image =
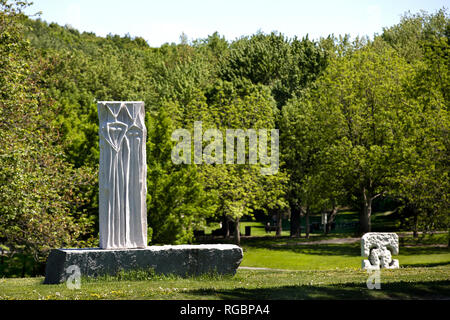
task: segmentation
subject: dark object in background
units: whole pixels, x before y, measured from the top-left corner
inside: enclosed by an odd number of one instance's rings
[[[270,233],[271,231],[275,231],[277,230],[277,226],[270,225],[270,221],[269,223],[268,221],[265,227],[265,229],[266,233]]]

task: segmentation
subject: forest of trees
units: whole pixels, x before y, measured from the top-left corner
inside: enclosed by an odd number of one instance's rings
[[[396,203],[406,228],[413,231],[447,230],[449,225],[449,172],[450,26],[448,12],[444,9],[434,13],[406,13],[399,23],[370,38],[331,35],[317,40],[289,38],[279,33],[258,33],[231,41],[215,33],[206,38],[189,41],[183,36],[179,44],[165,44],[158,48],[151,47],[140,37],[109,35],[105,38],[23,15],[26,3],[0,0],[0,243],[12,252],[23,252],[42,262],[49,249],[57,247],[98,245],[98,122],[96,101],[109,100],[141,100],[145,102],[147,133],[147,201],[150,244],[188,243],[193,241],[193,232],[210,222],[232,221],[237,231],[241,219],[259,213],[277,215],[290,212],[291,236],[300,236],[300,220],[317,213],[327,213],[330,224],[343,206],[360,212],[360,234],[370,231],[374,200],[389,199]],[[177,165],[172,163],[171,150],[176,143],[170,139],[175,128],[193,129],[194,121],[203,121],[203,130],[210,128],[279,128],[280,169],[276,175],[260,175],[260,164],[216,165]],[[237,244],[240,232],[234,232]]]

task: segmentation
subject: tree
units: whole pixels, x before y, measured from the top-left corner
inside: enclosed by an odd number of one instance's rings
[[[419,230],[430,231],[449,227],[448,212],[448,183],[448,133],[449,121],[448,117],[450,69],[449,53],[450,24],[447,10],[442,9],[433,14],[422,12],[418,14],[406,14],[398,25],[384,30],[382,37],[402,56],[413,66],[414,70],[406,86],[411,107],[417,110],[413,123],[410,144],[403,149],[406,160],[403,167],[399,169],[397,179],[394,179],[394,189],[392,194],[403,202],[401,210],[405,224],[410,226],[417,238]]]
[[[92,223],[81,209],[89,201],[81,191],[93,180],[93,172],[89,170],[75,169],[67,163],[62,151],[62,145],[59,136],[59,128],[50,119],[54,118],[57,110],[48,97],[37,85],[36,79],[42,71],[42,66],[32,60],[32,52],[28,42],[24,39],[23,10],[27,4],[19,1],[11,3],[1,0],[0,5],[0,170],[0,239],[9,249],[11,254],[21,253],[30,255],[37,261],[42,262],[51,248],[77,245]]]
[[[313,158],[316,151],[313,144],[308,143],[309,135],[313,130],[309,131],[310,121],[310,108],[294,98],[283,108],[280,122],[281,136],[281,154],[287,170],[290,172],[288,192],[288,198],[291,216],[291,228],[290,235],[296,237],[300,237],[301,231],[301,218],[305,213],[307,204],[306,202],[307,194],[306,196],[305,184],[308,175],[313,169]],[[307,222],[307,229],[309,225]]]
[[[241,79],[248,79],[254,84],[262,84],[269,87],[280,110],[289,99],[295,96],[315,80],[320,73],[326,66],[327,60],[326,51],[322,50],[318,44],[306,38],[300,40],[296,38],[290,39],[281,34],[272,32],[271,34],[258,33],[250,37],[244,37],[232,43],[229,50],[222,57],[219,75],[223,80],[234,81]]]
[[[311,211],[318,211],[322,212],[330,210],[330,224],[337,213],[337,205],[343,201],[344,189],[342,177],[339,171],[334,169],[333,163],[323,154],[330,141],[322,138],[333,134],[333,129],[326,127],[316,119],[316,105],[310,89],[305,90],[301,98],[291,99],[283,109],[280,122],[281,136],[281,153],[286,169],[289,173],[289,183],[288,200],[290,204],[291,216],[291,236],[299,237],[301,233],[300,224],[301,217],[306,217],[306,236],[309,237],[309,215]]]
[[[201,170],[207,190],[215,190],[218,195],[218,202],[217,215],[227,221],[234,221],[235,230],[234,234],[236,244],[240,243],[239,223],[242,216],[252,216],[255,209],[272,210],[284,209],[284,186],[286,182],[285,173],[279,171],[271,176],[265,176],[261,174],[261,169],[266,166],[260,163],[251,164],[248,157],[250,146],[247,142],[245,146],[246,159],[244,164],[224,164],[202,165]],[[210,87],[206,94],[206,104],[207,112],[199,113],[199,119],[203,120],[203,129],[213,128],[223,132],[223,145],[226,146],[226,129],[255,129],[253,130],[265,129],[269,131],[275,127],[276,108],[267,86],[255,85],[247,81],[228,82],[219,80]],[[268,154],[276,151],[268,145]],[[270,145],[271,137],[267,137]]]
[[[331,164],[330,169],[340,168],[342,181],[351,198],[361,205],[360,218],[360,233],[371,231],[371,217],[373,200],[386,194],[391,189],[391,179],[397,176],[398,169],[406,163],[404,148],[411,143],[411,136],[414,132],[414,121],[419,111],[408,103],[408,96],[404,85],[412,71],[410,66],[392,50],[381,41],[375,41],[343,57],[338,57],[333,60],[324,74],[318,81],[310,96],[313,106],[313,120],[316,124],[311,126],[316,132],[322,150],[317,154]],[[324,176],[329,179],[334,175]]]
[[[415,121],[416,124],[413,145],[408,151],[410,160],[401,171],[404,178],[401,182],[397,181],[395,194],[403,201],[403,213],[406,217],[405,222],[410,225],[417,238],[419,230],[430,231],[448,228],[449,224],[448,210],[449,206],[448,191],[449,186],[448,169],[448,134],[450,122],[448,116],[450,68],[449,52],[450,48],[450,21],[445,11],[440,9],[436,14],[419,16],[426,22],[420,28],[422,36],[417,43],[422,59],[414,62],[415,73],[408,85],[409,95],[412,99],[411,103],[420,111]],[[404,19],[407,21],[419,19],[413,16]],[[404,30],[400,27],[399,32]]]
[[[206,219],[215,212],[215,198],[213,192],[206,192],[201,182],[195,165],[177,165],[173,163],[171,158],[172,150],[175,144],[171,139],[171,135],[174,129],[167,108],[162,108],[156,115],[147,121],[148,125],[147,158],[148,171],[147,178],[148,198],[147,203],[149,234],[152,243],[175,244],[190,242],[193,240],[193,231],[204,226]]]
[[[445,33],[446,27],[448,24],[448,16],[447,9],[443,8],[432,14],[423,11],[413,14],[409,12],[405,13],[402,17],[400,23],[388,28],[383,28],[383,32],[379,37],[395,49],[402,58],[411,63],[423,60],[425,53],[423,49],[423,44],[433,39],[436,35],[439,37]]]
[[[301,94],[316,78],[327,65],[327,51],[323,50],[318,44],[306,38],[300,40],[296,38],[289,40],[281,34],[274,33],[268,34],[259,33],[250,37],[244,37],[232,43],[229,50],[222,56],[221,67],[218,75],[223,79],[237,82],[242,81],[249,81],[254,84],[262,84],[269,87],[279,109],[283,109],[288,100]],[[289,200],[290,208],[292,234],[300,235],[300,218],[302,207],[298,202],[298,197],[294,194],[296,186],[293,181],[296,179],[294,174],[291,178],[289,184],[289,191],[282,191]],[[295,160],[286,162],[280,174],[284,172],[286,177],[295,170],[296,164]],[[279,125],[282,138],[281,143],[288,141],[287,136],[283,131],[290,129]],[[293,146],[282,148],[281,154],[284,155]],[[274,123],[279,124],[278,114]],[[281,215],[278,209],[277,216]],[[286,181],[281,185],[285,185]]]

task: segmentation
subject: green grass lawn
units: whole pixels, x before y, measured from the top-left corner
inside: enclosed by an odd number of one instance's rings
[[[281,238],[276,240],[262,240],[254,239],[243,242],[244,258],[240,266],[252,267],[277,268],[292,270],[329,270],[331,266],[335,268],[360,268],[362,259],[360,255],[360,246],[359,242],[350,244],[315,244],[311,245],[297,244],[306,241],[306,239],[299,240]],[[450,264],[450,251],[448,247],[431,246],[433,247],[423,246],[402,247],[401,245],[399,255],[394,257],[399,260],[401,266],[416,267],[429,267]],[[322,240],[324,237],[316,237],[317,240]]]
[[[284,272],[244,270],[239,270],[234,277],[206,277],[184,279],[175,277],[157,277],[153,279],[142,281],[82,281],[80,290],[69,290],[65,284],[55,285],[42,285],[43,278],[0,279],[0,299],[68,299],[72,300],[111,299],[266,299],[450,299],[450,266],[443,266],[424,268],[404,268],[396,270],[382,270],[380,278],[381,290],[369,290],[366,285],[368,274],[360,269],[347,269],[314,271],[310,270]]]
[[[282,268],[292,270],[326,270],[333,266],[337,268],[361,268],[362,257],[357,256],[360,250],[359,246],[339,245],[328,245],[322,244],[318,245],[302,246],[301,248],[285,249],[267,249],[263,248],[247,249],[244,252],[244,258],[241,265],[249,267]],[[400,260],[400,265],[413,267],[416,266],[435,266],[439,265],[450,264],[450,254],[447,248],[436,248],[424,250],[414,250],[417,248],[403,248],[400,255],[394,257]],[[354,251],[355,255],[346,254]]]
[[[446,241],[446,234],[423,237],[423,244],[407,237],[402,240],[407,246],[400,246],[400,255],[395,257],[400,260],[401,269],[381,271],[381,290],[368,290],[366,283],[369,274],[361,270],[360,243],[332,244],[297,244],[302,242],[335,239],[338,235],[323,236],[319,235],[313,236],[309,239],[295,239],[287,237],[254,237],[241,239],[244,255],[241,266],[246,267],[268,268],[281,270],[259,270],[239,269],[235,277],[206,276],[190,278],[150,275],[143,277],[131,277],[95,279],[82,279],[80,290],[69,290],[65,284],[55,285],[42,285],[43,277],[27,278],[0,278],[0,299],[234,299],[450,299],[450,250],[442,244]],[[342,238],[351,234],[341,234]]]

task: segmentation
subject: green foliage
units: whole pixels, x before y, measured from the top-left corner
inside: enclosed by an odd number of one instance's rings
[[[66,160],[62,151],[61,141],[58,136],[58,127],[50,121],[55,115],[56,111],[50,103],[47,95],[39,88],[34,78],[42,70],[39,61],[33,61],[29,43],[23,37],[24,30],[22,10],[26,7],[26,3],[18,2],[11,4],[1,1],[0,6],[0,85],[1,89],[0,106],[0,237],[12,255],[19,253],[32,255],[36,261],[42,260],[50,248],[80,244],[83,235],[92,223],[81,208],[91,201],[82,190],[92,182],[92,172],[84,169],[74,169]]]
[[[327,61],[327,57],[326,52],[319,47],[317,43],[311,41],[307,38],[300,40],[296,38],[289,40],[284,35],[276,33],[267,34],[259,33],[250,37],[244,37],[234,42],[230,45],[230,49],[222,58],[221,62],[222,66],[219,73],[222,79],[230,81],[238,79],[247,79],[256,84],[262,84],[270,87],[270,88],[279,108],[283,106],[288,99],[296,95],[303,89],[307,87],[320,73],[325,68]]]
[[[215,209],[213,192],[206,193],[203,186],[200,182],[198,173],[195,165],[174,165],[171,159],[171,153],[174,143],[171,139],[173,128],[172,122],[166,110],[164,108],[148,121],[147,163],[148,167],[147,182],[148,199],[147,203],[148,217],[148,224],[152,231],[152,243],[173,244],[185,243],[193,241],[193,232],[196,228],[201,229],[205,224],[206,218],[210,217]]]
[[[409,62],[416,62],[424,59],[424,44],[437,38],[440,38],[446,34],[448,35],[448,14],[446,9],[440,9],[434,15],[423,11],[415,14],[408,12],[402,16],[400,23],[388,28],[383,28],[383,32],[380,37],[387,43],[391,45],[398,53],[401,56]]]
[[[311,200],[320,208],[320,199],[332,199],[337,197],[342,204],[345,191],[348,204],[361,208],[361,232],[370,230],[371,205],[374,199],[387,194],[396,195],[399,188],[410,201],[420,195],[412,189],[418,184],[434,181],[435,190],[427,194],[434,200],[439,197],[433,210],[435,223],[446,206],[440,204],[438,210],[437,203],[448,204],[444,190],[449,180],[443,170],[434,171],[435,165],[444,168],[445,139],[448,126],[448,116],[442,100],[435,103],[421,96],[416,98],[416,72],[423,73],[408,63],[379,38],[344,56],[335,56],[324,74],[304,96],[287,108],[283,118],[287,130],[284,142],[288,149],[293,143],[297,147],[287,153],[287,162],[294,171],[292,176],[298,184],[294,187],[301,202],[309,205]],[[439,222],[440,228],[447,225]]]
[[[395,180],[395,186],[393,193],[403,200],[402,212],[405,224],[410,226],[414,231],[423,230],[447,229],[449,225],[449,205],[448,192],[449,188],[448,165],[448,134],[450,121],[448,116],[450,72],[449,50],[450,24],[447,10],[443,9],[434,14],[421,13],[404,15],[400,24],[384,31],[382,37],[414,66],[414,73],[406,84],[411,107],[417,110],[413,123],[409,146],[404,146],[403,151],[407,159],[403,168],[399,168],[399,178]]]
[[[276,174],[267,176],[261,174],[262,163],[250,164],[248,158],[249,146],[246,142],[246,164],[224,165],[204,165],[201,169],[207,189],[218,191],[218,215],[238,222],[242,216],[253,216],[254,210],[272,210],[283,209],[286,205],[284,198],[287,179],[286,173],[280,171]],[[209,127],[221,130],[224,138],[223,145],[227,145],[225,131],[229,129],[271,129],[275,127],[277,112],[274,101],[267,87],[263,85],[256,85],[244,80],[232,82],[220,80],[208,89],[207,96],[207,110],[206,124],[203,126],[205,130]],[[268,137],[268,142],[272,138]]]
[[[290,39],[279,33],[259,33],[230,42],[218,33],[189,42],[183,37],[181,43],[152,48],[141,38],[112,35],[104,37],[26,17],[22,12],[27,2],[0,0],[0,241],[14,253],[20,251],[42,260],[49,247],[93,245],[97,237],[98,195],[98,124],[96,100],[141,100],[145,102],[148,133],[147,144],[148,225],[152,243],[184,243],[193,241],[193,230],[204,228],[206,221],[233,220],[239,229],[240,218],[253,216],[255,212],[278,215],[289,206],[292,212],[320,213],[348,206],[361,212],[361,224],[369,228],[372,202],[386,195],[398,202],[404,228],[429,231],[448,228],[449,220],[448,134],[449,130],[449,13],[444,9],[434,13],[406,14],[397,25],[387,28],[373,40],[331,35],[318,41]],[[280,167],[276,175],[261,176],[262,164],[219,165],[174,165],[171,160],[171,134],[176,127],[192,130],[195,121],[202,121],[204,130],[215,128],[224,133],[226,129],[280,129]]]

